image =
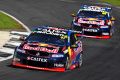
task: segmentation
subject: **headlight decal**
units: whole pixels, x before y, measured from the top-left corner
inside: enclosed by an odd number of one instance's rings
[[[18,52],[25,53],[25,50],[17,48],[16,51]]]

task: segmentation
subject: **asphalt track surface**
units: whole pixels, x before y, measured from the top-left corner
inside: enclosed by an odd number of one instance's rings
[[[90,39],[84,38],[83,40],[84,58],[83,65],[80,69],[76,69],[72,71],[69,71],[64,73],[52,72],[44,71],[32,70],[28,69],[14,68],[10,66],[11,60],[0,62],[0,80],[120,80],[120,25],[119,21],[120,17],[119,15],[120,13],[119,9],[113,8],[113,13],[116,18],[115,32],[114,35],[111,39],[107,40]],[[88,4],[88,1],[82,0],[37,0],[0,0],[0,9],[5,11],[9,13],[17,18],[27,25],[30,29],[35,28],[32,26],[44,25],[69,26],[72,19],[69,15],[70,13],[74,11],[76,12],[79,8],[80,4]]]

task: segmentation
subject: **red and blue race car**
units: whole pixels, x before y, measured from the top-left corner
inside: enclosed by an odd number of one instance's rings
[[[79,38],[78,35],[82,32],[78,31],[68,30],[60,28],[57,28],[45,26],[41,26],[36,29],[22,42],[20,46],[16,47],[13,58],[12,63],[13,66],[28,68],[36,69],[41,70],[45,70],[54,71],[63,72],[67,70],[71,70],[81,66],[82,62],[82,56],[83,52],[82,47],[82,43]]]
[[[111,37],[113,32],[114,32],[114,25],[113,27],[115,19],[111,14],[111,8],[107,7],[94,6],[90,6],[84,5],[82,6],[81,6],[77,14],[78,15],[72,14],[72,15],[74,18],[71,25],[72,25],[72,29],[80,31],[83,31],[83,34],[81,34],[82,36],[94,38],[100,38],[107,39]]]

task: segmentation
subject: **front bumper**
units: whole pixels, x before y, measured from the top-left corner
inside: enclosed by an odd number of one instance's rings
[[[38,67],[26,65],[22,64],[18,62],[14,62],[13,60],[12,65],[15,66],[20,67],[33,69],[42,70],[52,71],[63,72],[65,71],[65,68],[50,68]]]
[[[21,67],[34,69],[43,70],[53,71],[64,72],[65,70],[64,66],[66,65],[64,65],[65,61],[64,59],[66,58],[60,58],[62,59],[58,58],[60,59],[56,58],[46,58],[40,57],[32,56],[28,54],[19,53],[15,53],[12,61],[12,65],[15,66]]]

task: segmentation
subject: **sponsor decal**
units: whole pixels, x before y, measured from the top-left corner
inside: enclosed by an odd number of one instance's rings
[[[102,35],[109,35],[109,33],[102,33]]]
[[[80,18],[79,20],[78,18],[78,23],[82,23],[91,24],[104,25],[104,20],[100,20],[96,21],[90,20],[87,21]]]
[[[107,26],[101,26],[101,28],[110,28]]]
[[[57,57],[55,58],[64,57],[64,55],[62,54],[53,54],[52,57]]]
[[[89,28],[92,28],[92,25],[89,25]]]
[[[38,33],[49,34],[54,35],[58,35],[56,36],[60,35],[58,36],[63,36],[67,33],[65,31],[52,29],[48,29],[38,28],[37,34]]]
[[[27,60],[36,61],[43,62],[47,62],[47,59],[43,58],[30,57],[27,57]]]
[[[98,32],[99,29],[83,29],[83,31],[92,32]]]
[[[64,64],[60,64],[54,63],[54,66],[57,67],[64,67]]]
[[[23,49],[30,50],[42,51],[50,53],[58,53],[58,49],[51,49],[53,50],[43,47],[30,47],[29,45],[25,44],[23,47]]]

